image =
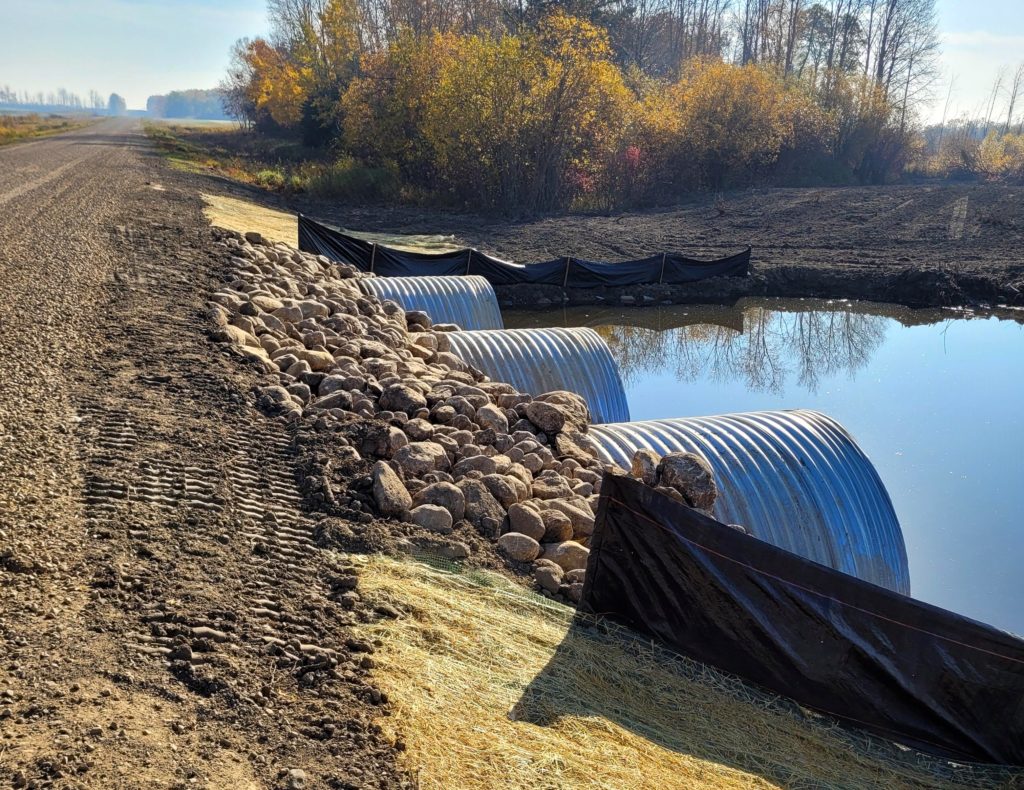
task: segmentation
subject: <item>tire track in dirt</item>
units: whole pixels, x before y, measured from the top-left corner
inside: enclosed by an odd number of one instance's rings
[[[16,167],[0,169],[0,196],[7,196],[0,223],[0,350],[7,367],[0,385],[0,621],[0,661],[10,672],[0,710],[0,783],[51,783],[72,775],[83,786],[271,787],[304,770],[306,787],[403,786],[391,745],[380,739],[366,671],[345,646],[354,613],[341,606],[326,579],[348,577],[344,561],[317,549],[295,484],[290,434],[252,409],[247,400],[255,375],[206,340],[203,301],[228,269],[186,179],[160,165],[136,127],[113,121],[78,134],[0,151]],[[28,172],[60,172],[25,189]]]

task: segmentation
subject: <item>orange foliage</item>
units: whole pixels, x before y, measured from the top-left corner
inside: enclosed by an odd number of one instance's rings
[[[248,89],[250,100],[258,111],[264,111],[277,123],[283,126],[296,125],[301,117],[303,105],[306,99],[310,73],[308,68],[297,65],[283,53],[259,37],[251,42],[244,56],[253,76]]]

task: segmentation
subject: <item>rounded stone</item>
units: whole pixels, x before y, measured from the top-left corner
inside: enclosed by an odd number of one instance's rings
[[[452,531],[454,521],[451,513],[445,508],[439,505],[431,504],[424,504],[413,508],[410,515],[412,523],[434,532],[446,534]]]
[[[517,561],[528,562],[533,561],[540,553],[541,549],[538,541],[527,535],[515,532],[510,532],[500,536],[497,542],[498,548],[510,558]]]

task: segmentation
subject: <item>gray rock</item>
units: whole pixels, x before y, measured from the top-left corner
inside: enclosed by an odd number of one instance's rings
[[[393,384],[386,387],[379,400],[379,404],[382,409],[393,411],[401,411],[411,415],[421,408],[425,408],[427,404],[425,396],[418,390],[404,384]]]
[[[453,468],[453,473],[456,477],[466,474],[471,471],[477,471],[484,475],[496,474],[496,462],[491,458],[484,455],[476,455],[470,457],[464,458],[456,463]]]
[[[531,562],[540,554],[540,544],[533,538],[524,534],[514,532],[510,532],[499,537],[497,542],[498,548],[514,561]]]
[[[665,455],[658,466],[658,480],[661,485],[673,488],[680,492],[692,507],[708,510],[713,508],[718,493],[712,469],[704,458],[694,453],[675,452]]]
[[[552,561],[565,571],[580,569],[585,569],[589,556],[589,549],[574,541],[565,541],[560,543],[544,544],[541,558]]]
[[[563,583],[570,584],[583,583],[585,579],[586,571],[585,569],[576,569],[565,573],[563,579]]]
[[[544,543],[560,543],[569,540],[573,537],[573,527],[570,518],[565,514],[557,510],[544,509],[540,513],[545,529],[542,539]]]
[[[400,466],[407,477],[420,477],[431,472],[446,469],[449,464],[447,455],[441,446],[432,442],[413,442],[398,449],[394,454],[394,459]]]
[[[506,518],[506,513],[500,504],[491,494],[483,483],[477,480],[467,479],[459,482],[458,486],[462,491],[465,497],[465,517],[483,536],[496,540],[500,533],[500,529]]]
[[[587,463],[597,456],[597,451],[590,440],[583,434],[574,430],[564,430],[555,436],[552,443],[557,455],[561,457],[572,459],[580,463]]]
[[[533,509],[517,503],[509,507],[508,513],[511,529],[518,533],[524,534],[538,541],[545,535],[545,525],[539,513]]]
[[[534,401],[525,405],[524,409],[526,416],[534,426],[549,434],[556,434],[565,426],[566,416],[558,405],[538,401]]]
[[[318,390],[320,395],[325,396],[340,391],[348,391],[354,389],[361,390],[366,382],[358,377],[345,374],[331,374],[324,377],[321,381]]]
[[[578,537],[589,537],[593,532],[595,522],[593,513],[587,508],[579,507],[561,500],[556,499],[547,501],[547,506],[566,515],[572,524],[573,536]]]
[[[429,504],[443,507],[451,514],[453,521],[461,521],[465,516],[466,501],[463,491],[453,483],[443,482],[437,482],[429,485],[417,493],[415,501],[417,505]]]
[[[410,515],[412,523],[437,533],[448,534],[453,530],[453,515],[445,508],[439,505],[429,504],[424,504],[413,508]]]
[[[490,474],[484,476],[481,481],[500,504],[506,509],[519,501],[518,491],[512,481],[501,474]]]
[[[507,434],[509,426],[507,418],[502,410],[492,404],[488,403],[477,409],[475,417],[476,422],[483,428],[490,428],[498,434]]]
[[[434,433],[434,428],[428,421],[419,418],[415,418],[407,421],[403,427],[404,433],[413,441],[425,441],[431,439]]]
[[[655,451],[645,448],[637,450],[633,456],[631,464],[631,475],[649,486],[657,485],[658,466],[662,458]]]
[[[534,579],[542,588],[553,594],[557,594],[561,585],[563,573],[560,567],[546,564],[535,567],[534,574]]]
[[[560,476],[552,476],[550,477],[541,477],[535,478],[532,488],[532,495],[538,499],[564,499],[572,496],[572,491],[567,481]]]
[[[588,405],[583,397],[575,393],[567,391],[552,391],[538,396],[533,400],[558,406],[562,412],[568,425],[579,431],[585,431],[591,422],[591,416]]]
[[[382,461],[378,461],[373,468],[372,474],[374,499],[380,512],[385,515],[400,516],[412,508],[412,498],[399,477],[389,465]]]

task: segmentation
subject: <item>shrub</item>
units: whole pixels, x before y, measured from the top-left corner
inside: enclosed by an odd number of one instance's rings
[[[276,169],[264,169],[257,172],[254,177],[254,182],[260,186],[271,189],[281,189],[285,185],[286,179],[284,173]]]
[[[394,199],[399,195],[400,182],[396,166],[368,166],[358,162],[349,156],[344,156],[307,179],[305,183],[305,189],[312,194],[322,197],[338,198],[343,200],[381,202]]]

